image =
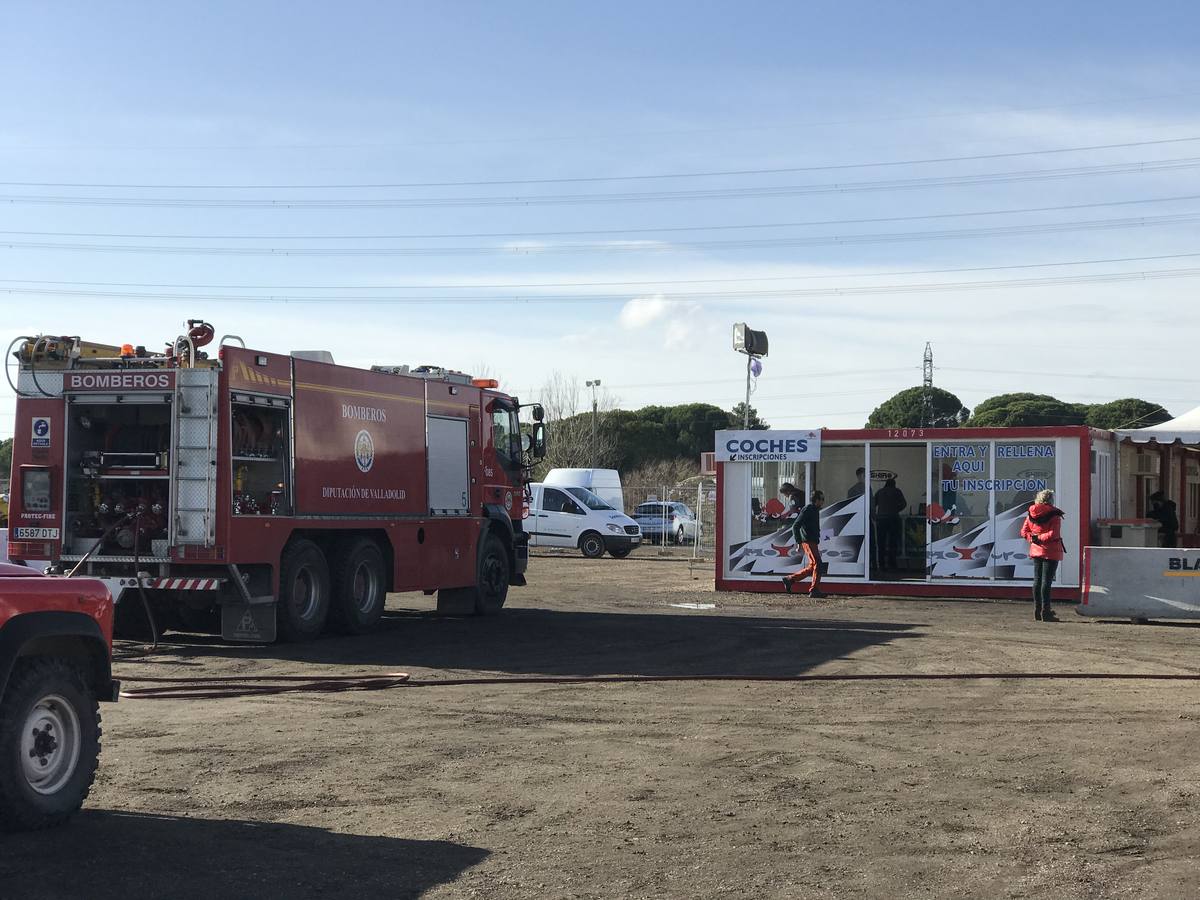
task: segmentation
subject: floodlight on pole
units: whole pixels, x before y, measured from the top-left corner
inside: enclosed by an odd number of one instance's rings
[[[592,453],[592,467],[596,468],[598,464],[597,441],[597,425],[598,403],[596,390],[601,384],[600,379],[586,380],[586,386],[592,390],[592,433],[591,437]]]
[[[760,357],[768,355],[768,341],[766,333],[748,328],[746,323],[735,323],[733,333],[733,350],[747,355],[746,396],[743,414],[743,430],[749,430],[751,382],[752,375],[757,376],[761,371]]]

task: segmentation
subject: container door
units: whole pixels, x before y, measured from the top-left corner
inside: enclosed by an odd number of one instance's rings
[[[931,532],[928,550],[928,572],[933,578],[990,579],[993,575],[993,552],[996,540],[992,508],[993,472],[990,441],[936,441],[931,443],[930,475],[932,498],[927,509]]]
[[[823,447],[821,461],[813,464],[812,490],[821,490],[825,498],[820,515],[820,554],[828,575],[837,578],[866,578],[868,573],[868,538],[869,524],[868,507],[871,497],[867,468],[866,444],[828,444]]]
[[[1037,493],[1044,489],[1056,490],[1057,442],[1053,440],[1023,440],[1019,441],[998,441],[995,446],[995,500],[994,545],[992,554],[994,578],[1008,580],[1033,578],[1033,562],[1028,556],[1028,543],[1019,534],[1025,516]]]
[[[430,416],[427,420],[427,446],[429,494],[429,512],[435,515],[469,515],[470,482],[468,459],[468,424],[466,419],[434,417]]]

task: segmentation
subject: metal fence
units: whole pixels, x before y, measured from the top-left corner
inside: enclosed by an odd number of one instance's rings
[[[685,555],[697,558],[711,558],[715,545],[716,501],[716,483],[713,477],[698,477],[674,484],[647,485],[643,484],[622,485],[626,515],[632,516],[650,532],[643,541],[643,552],[656,550],[665,555]],[[674,518],[664,503],[683,504],[690,515]],[[647,504],[655,504],[650,511],[652,515],[638,515],[638,509]]]

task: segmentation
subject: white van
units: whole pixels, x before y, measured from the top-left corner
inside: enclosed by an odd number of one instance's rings
[[[555,486],[542,483],[530,484],[532,499],[529,517],[526,522],[530,545],[545,547],[578,547],[587,558],[601,558],[607,550],[614,558],[625,558],[641,543],[642,537],[638,523],[615,509],[596,494],[579,486]]]
[[[610,506],[621,513],[625,512],[622,485],[618,471],[613,469],[570,468],[556,468],[550,470],[543,480],[544,484],[569,487],[574,486],[584,488],[599,496]]]

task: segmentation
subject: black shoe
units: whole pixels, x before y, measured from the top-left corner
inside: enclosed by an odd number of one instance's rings
[[[1050,608],[1042,613],[1042,621],[1055,623],[1061,621]]]
[[[1035,621],[1043,621],[1043,614],[1041,608],[1035,605]]]
[[[790,595],[793,593],[793,585],[791,579],[787,577],[783,577],[782,580],[786,593]]]
[[[828,596],[822,591],[818,589],[811,589],[807,594],[807,596],[813,599],[823,599]]]

